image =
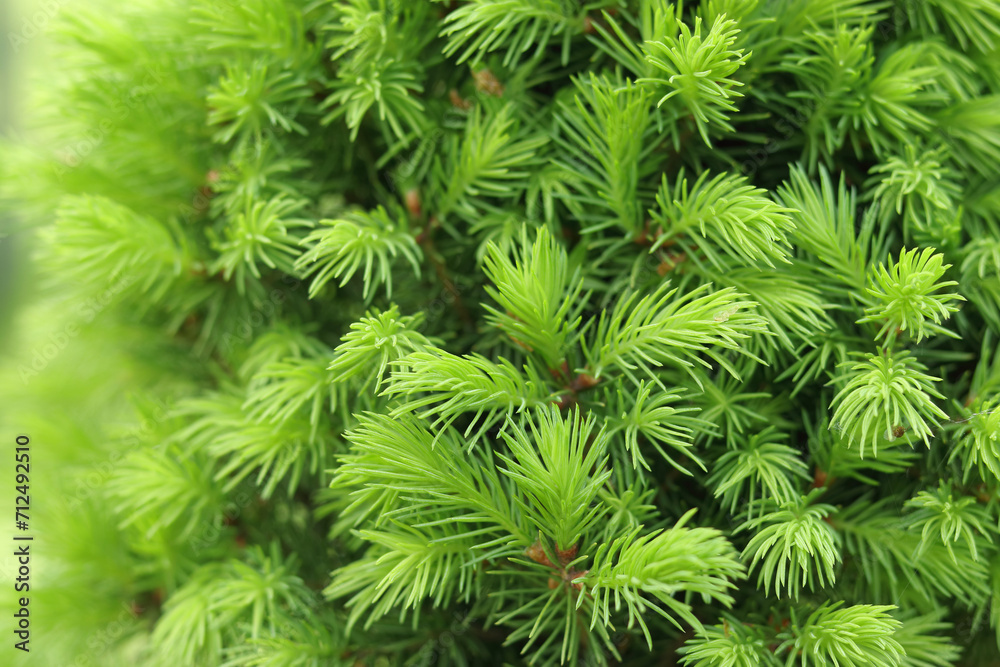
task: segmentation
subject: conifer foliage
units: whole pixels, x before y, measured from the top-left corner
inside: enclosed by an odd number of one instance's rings
[[[1000,649],[1000,76],[1000,3],[995,0],[248,0],[150,0],[105,7],[67,4],[50,34],[60,67],[39,84],[27,138],[2,145],[2,204],[21,214],[10,239],[28,239],[43,282],[30,320],[74,329],[67,346],[43,369],[15,360],[4,370],[3,397],[16,416],[47,410],[28,425],[51,467],[37,479],[39,530],[61,541],[48,552],[52,579],[38,578],[40,664],[265,667],[432,665],[683,665],[687,667],[936,667],[997,664]]]

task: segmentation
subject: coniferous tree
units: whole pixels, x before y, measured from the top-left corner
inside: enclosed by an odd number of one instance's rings
[[[31,126],[0,152],[3,206],[20,216],[4,243],[31,250],[38,284],[10,342],[2,380],[5,432],[30,433],[35,453],[32,483],[39,568],[33,584],[36,664],[268,667],[428,665],[951,666],[1000,664],[1000,1],[992,0],[315,0],[150,1],[61,7],[49,33],[56,63],[33,88]]]

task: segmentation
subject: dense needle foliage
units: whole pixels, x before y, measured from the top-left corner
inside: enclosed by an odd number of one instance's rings
[[[19,215],[3,242],[10,256],[31,254],[35,286],[7,345],[1,385],[5,432],[32,435],[37,556],[35,664],[266,667],[431,665],[684,665],[690,667],[936,667],[998,664],[1000,640],[1000,6],[996,0],[261,0],[146,0],[116,4],[67,3],[46,35],[57,65],[35,84],[26,131],[0,148],[1,206]]]

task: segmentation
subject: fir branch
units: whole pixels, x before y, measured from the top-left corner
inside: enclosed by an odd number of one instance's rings
[[[504,309],[504,313],[489,305],[484,306],[490,314],[490,323],[505,331],[516,343],[541,357],[549,369],[559,369],[564,361],[568,346],[573,343],[580,321],[578,301],[582,285],[578,268],[572,272],[567,253],[544,227],[539,229],[534,243],[529,242],[526,228],[522,228],[520,257],[513,262],[492,243],[488,244],[484,265],[485,272],[496,287],[487,287],[485,291]]]
[[[909,444],[915,436],[929,446],[929,439],[940,420],[947,420],[947,415],[931,399],[944,397],[930,383],[941,380],[923,373],[927,369],[905,352],[893,354],[877,355],[869,354],[865,362],[844,364],[849,370],[843,377],[834,379],[844,386],[834,398],[831,425],[841,429],[850,443],[860,442],[862,458],[866,444],[871,446],[876,457],[880,438],[891,440],[902,437]]]
[[[269,74],[267,65],[243,63],[227,64],[226,73],[209,94],[207,100],[210,105],[209,124],[221,126],[214,135],[214,140],[224,144],[239,135],[242,143],[262,140],[266,130],[275,129],[304,134],[308,131],[302,124],[294,120],[304,100],[311,96],[311,92],[305,80],[288,71],[280,71]]]
[[[714,495],[730,506],[730,512],[735,513],[737,504],[748,494],[747,508],[752,512],[757,498],[769,498],[781,502],[790,502],[799,496],[796,479],[808,479],[807,468],[796,450],[777,442],[787,437],[771,425],[744,439],[736,449],[727,451],[716,460],[715,468],[707,483],[714,489]]]
[[[696,363],[706,367],[711,367],[699,354],[704,354],[736,377],[736,369],[714,347],[745,352],[738,342],[751,334],[766,331],[765,322],[751,311],[757,304],[741,300],[743,295],[730,288],[708,294],[711,285],[705,284],[671,301],[677,290],[664,283],[653,292],[637,300],[639,293],[624,296],[610,313],[603,311],[590,345],[584,344],[584,351],[590,373],[598,380],[612,368],[622,373],[637,386],[640,380],[633,372],[639,370],[659,384],[653,368],[672,363],[686,370],[694,368]]]
[[[384,312],[373,309],[357,322],[350,324],[350,331],[343,336],[341,344],[334,350],[335,357],[327,370],[331,371],[331,381],[340,383],[360,375],[369,375],[361,390],[365,390],[374,378],[374,392],[378,392],[390,364],[413,352],[425,351],[434,346],[432,342],[418,331],[425,319],[422,313],[411,316],[400,316],[398,307],[394,305]]]
[[[575,192],[569,199],[579,206],[587,224],[583,231],[589,235],[615,224],[638,241],[644,231],[644,201],[651,199],[651,193],[639,188],[657,169],[657,130],[648,103],[648,95],[644,89],[627,81],[622,85],[596,76],[589,79],[576,79],[575,105],[562,105],[555,118],[560,131],[555,140],[567,155],[556,162],[568,175],[568,184]]]
[[[656,77],[640,79],[639,83],[670,89],[658,102],[658,106],[676,96],[695,121],[700,135],[706,144],[710,147],[709,127],[714,126],[730,132],[735,130],[728,120],[727,112],[736,111],[736,106],[731,99],[744,96],[733,88],[744,85],[732,76],[746,61],[750,54],[741,49],[732,49],[739,32],[736,22],[719,15],[703,38],[702,34],[702,20],[700,16],[695,18],[694,30],[683,23],[679,24],[680,34],[666,36],[661,40],[646,42],[643,46],[648,61],[662,71],[667,78]]]
[[[728,590],[736,586],[731,580],[744,578],[744,571],[732,547],[717,530],[706,528],[688,528],[684,526],[694,513],[693,508],[671,528],[639,536],[639,529],[597,549],[590,571],[578,579],[594,597],[591,628],[599,621],[608,626],[613,597],[616,611],[623,603],[628,611],[628,629],[638,623],[649,645],[653,642],[644,616],[649,612],[655,612],[679,628],[678,617],[700,631],[704,628],[693,614],[690,605],[673,597],[679,590],[696,593],[728,607],[733,602]],[[643,595],[649,595],[661,604],[653,602]],[[577,602],[578,608],[584,599],[582,595]]]
[[[599,517],[602,508],[594,503],[597,493],[612,474],[606,468],[607,435],[602,431],[594,434],[594,419],[583,419],[575,411],[564,420],[556,407],[536,412],[537,418],[530,421],[526,430],[513,423],[501,434],[512,455],[496,454],[506,466],[499,470],[513,481],[520,494],[517,501],[535,533],[550,535],[558,551],[567,551],[574,546]]]
[[[973,496],[956,496],[950,484],[941,484],[934,492],[922,491],[906,502],[907,507],[914,509],[907,519],[908,527],[921,528],[921,541],[919,554],[932,540],[931,536],[935,530],[940,542],[944,544],[952,558],[958,564],[951,545],[962,538],[974,561],[979,560],[976,543],[980,537],[992,544],[995,529],[991,514],[978,504],[977,498]]]
[[[835,567],[840,561],[837,535],[824,519],[835,510],[831,505],[811,504],[811,498],[798,497],[743,523],[737,530],[756,530],[741,555],[745,561],[752,555],[748,568],[749,574],[761,564],[757,585],[762,583],[766,596],[773,585],[775,596],[780,598],[783,586],[787,596],[797,600],[802,589],[807,586],[812,591],[835,583]],[[774,503],[766,498],[761,505]]]
[[[692,451],[695,432],[711,432],[713,427],[709,421],[685,415],[684,413],[698,411],[693,407],[675,407],[671,404],[682,400],[681,390],[660,391],[653,395],[654,384],[641,381],[633,394],[621,388],[617,389],[614,401],[606,401],[612,406],[608,421],[612,426],[608,435],[623,431],[626,451],[630,454],[633,468],[652,469],[643,454],[639,436],[653,447],[665,461],[683,474],[692,475],[693,473],[669,455],[665,448],[669,448],[691,460],[704,471],[706,464]]]
[[[649,252],[654,251],[668,242],[681,240],[683,246],[693,253],[696,249],[682,240],[683,235],[692,236],[698,247],[717,268],[721,268],[722,255],[737,256],[750,266],[760,262],[774,268],[773,260],[788,262],[789,244],[785,234],[793,231],[795,227],[788,215],[793,210],[780,206],[764,195],[765,191],[749,185],[745,177],[722,173],[710,178],[709,172],[702,173],[689,190],[688,183],[682,171],[671,190],[664,174],[657,198],[658,210],[650,210],[654,222],[659,224],[662,230]]]
[[[413,413],[422,418],[437,416],[431,427],[442,433],[462,414],[475,413],[463,434],[471,447],[485,431],[498,422],[526,409],[551,403],[554,399],[547,391],[544,381],[527,365],[523,373],[509,361],[501,357],[497,363],[478,355],[457,356],[440,350],[429,352],[415,352],[394,363],[388,387],[383,391],[384,395],[407,398],[392,411],[393,417]],[[411,397],[415,394],[426,394],[421,397]],[[478,430],[473,434],[473,429],[479,424]]]
[[[374,286],[384,282],[390,297],[392,289],[392,264],[397,255],[407,260],[419,278],[421,253],[413,237],[403,228],[399,228],[382,206],[371,212],[350,212],[336,220],[322,220],[319,228],[310,233],[301,243],[309,248],[295,262],[295,270],[315,275],[310,286],[309,297],[315,296],[329,280],[340,277],[340,287],[346,284],[364,262],[363,293],[366,299]]]
[[[168,291],[173,280],[192,264],[192,258],[164,225],[150,217],[139,214],[107,198],[84,195],[64,198],[56,214],[55,223],[45,231],[49,241],[49,257],[61,274],[78,284],[99,286],[103,289],[117,281],[135,285],[153,301],[161,299]]]
[[[794,614],[789,638],[784,641],[779,650],[790,650],[789,659],[786,664],[791,665],[797,657],[803,667],[821,667],[832,663],[848,667],[895,667],[901,664],[904,654],[903,648],[893,635],[903,625],[887,613],[895,607],[888,605],[857,605],[849,607],[841,607],[842,603],[825,603],[800,623]]]
[[[364,613],[369,612],[364,627],[369,628],[376,621],[397,607],[401,609],[400,619],[404,621],[407,611],[413,610],[413,625],[418,624],[421,604],[429,598],[435,607],[458,600],[468,600],[473,591],[475,570],[468,566],[472,541],[465,536],[462,522],[451,522],[418,529],[395,523],[385,529],[359,531],[359,536],[374,545],[373,554],[350,563],[334,572],[332,581],[324,590],[324,595],[331,600],[351,596],[346,605],[351,611],[347,624],[348,634]]]
[[[466,122],[463,137],[453,136],[446,146],[445,155],[436,157],[432,172],[438,193],[433,203],[435,216],[442,224],[453,213],[468,220],[476,220],[486,207],[486,198],[514,198],[528,187],[529,170],[543,163],[537,154],[549,139],[543,134],[531,133],[520,127],[512,105],[506,104],[493,114],[485,115],[481,107],[474,107]]]
[[[885,347],[891,347],[900,333],[907,331],[919,342],[924,337],[937,333],[941,333],[955,337],[957,335],[940,326],[941,321],[949,318],[959,308],[948,302],[965,299],[957,294],[934,294],[939,290],[959,284],[954,281],[939,281],[950,265],[943,265],[944,255],[934,254],[935,248],[927,248],[918,254],[918,248],[907,252],[905,248],[900,252],[898,262],[891,262],[888,269],[880,264],[867,291],[877,302],[865,309],[865,317],[857,322],[884,322],[875,338],[885,338]]]
[[[680,651],[683,655],[682,664],[694,667],[778,667],[782,664],[770,649],[768,636],[758,627],[745,624],[724,616],[722,625],[707,626],[693,638],[687,640]]]
[[[440,35],[450,38],[442,53],[448,57],[459,52],[456,63],[460,64],[468,59],[479,60],[488,52],[504,49],[503,67],[514,66],[530,49],[534,48],[533,56],[538,57],[553,38],[562,37],[562,61],[565,65],[570,53],[571,36],[583,29],[583,16],[578,2],[558,2],[554,0],[537,0],[533,2],[526,0],[470,0],[447,16]]]
[[[220,255],[209,269],[210,273],[221,273],[226,281],[235,275],[238,290],[243,293],[249,276],[260,280],[261,274],[258,264],[290,274],[295,274],[294,261],[298,256],[301,237],[294,232],[298,228],[311,228],[314,224],[311,220],[289,217],[303,208],[306,202],[290,200],[280,197],[266,201],[253,201],[247,200],[245,210],[230,219],[224,230],[224,240],[219,241],[216,248]]]

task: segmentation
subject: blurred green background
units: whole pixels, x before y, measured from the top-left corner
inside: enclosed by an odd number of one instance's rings
[[[132,581],[124,580],[126,552],[114,519],[95,510],[90,499],[111,474],[118,456],[107,446],[112,439],[143,431],[126,387],[141,387],[143,380],[155,381],[156,373],[145,374],[141,358],[106,344],[108,329],[116,324],[98,316],[113,302],[113,295],[84,304],[53,287],[30,263],[32,228],[46,219],[46,207],[22,211],[10,205],[11,188],[0,188],[0,389],[0,440],[3,454],[0,469],[0,503],[7,509],[1,532],[0,567],[2,586],[0,597],[0,665],[79,666],[136,663],[106,651],[135,628],[140,603],[127,604]],[[95,0],[5,0],[0,6],[2,101],[0,108],[0,140],[41,151],[45,142],[31,132],[45,106],[61,103],[46,97],[47,82],[63,73],[50,45],[58,13],[80,1],[93,5]],[[30,436],[30,529],[21,535],[32,535],[30,571],[30,653],[14,649],[17,598],[27,594],[13,590],[18,565],[14,553],[15,437]],[[5,184],[31,177],[9,151],[1,151],[0,176]]]

